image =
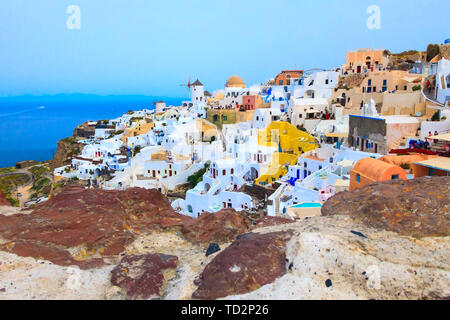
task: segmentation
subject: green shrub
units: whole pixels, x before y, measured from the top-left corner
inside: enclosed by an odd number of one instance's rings
[[[438,111],[436,111],[433,115],[431,119],[431,121],[440,121],[440,112]]]
[[[12,173],[13,172],[17,170],[15,167],[7,167],[5,168],[0,168],[0,174]]]
[[[417,86],[413,86],[412,89],[414,91],[422,90],[421,89],[421,85],[415,85]]]
[[[406,170],[409,170],[410,168],[410,164],[408,163],[402,163],[401,165],[400,163],[400,167]]]
[[[437,44],[429,44],[426,51],[427,57],[427,59],[426,59],[428,62],[432,60],[434,57],[440,53],[440,46]]]
[[[202,181],[204,175],[208,169],[210,165],[210,162],[207,162],[204,167],[192,175],[188,177],[187,181],[188,181],[192,189],[193,188],[198,184],[198,183]]]

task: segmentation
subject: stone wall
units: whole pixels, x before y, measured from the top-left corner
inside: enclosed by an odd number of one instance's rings
[[[348,142],[349,146],[359,148],[361,151],[361,147],[362,136],[365,142],[367,137],[372,144],[377,144],[377,153],[386,154],[386,124],[384,119],[372,118],[365,117],[359,116],[350,116],[349,121],[349,131]],[[374,146],[368,151],[364,145],[364,151],[376,152]],[[359,147],[357,145],[358,138],[359,136]]]

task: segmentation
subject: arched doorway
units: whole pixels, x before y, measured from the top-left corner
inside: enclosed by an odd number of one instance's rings
[[[253,167],[252,166],[249,173],[251,174],[249,176],[251,180],[255,180],[259,178],[259,172]]]
[[[314,90],[307,90],[305,94],[306,96],[306,98],[314,98],[315,94],[314,95]]]

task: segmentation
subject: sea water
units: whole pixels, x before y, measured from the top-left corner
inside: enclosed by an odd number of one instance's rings
[[[43,161],[52,159],[57,147],[57,142],[61,139],[71,136],[75,127],[87,121],[103,120],[116,118],[131,110],[153,109],[153,101],[160,98],[144,96],[113,96],[102,97],[96,96],[76,97],[70,96],[60,97],[46,97],[0,98],[0,167],[14,166],[17,161],[32,160]],[[163,98],[168,105],[181,105],[182,99],[172,98]]]

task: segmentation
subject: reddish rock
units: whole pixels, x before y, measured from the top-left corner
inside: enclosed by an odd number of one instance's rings
[[[68,253],[67,249],[80,246],[86,247],[85,261],[90,257],[111,256],[117,255],[140,234],[159,228],[181,227],[184,223],[192,219],[177,213],[173,210],[168,200],[157,190],[149,190],[134,188],[123,191],[87,190],[78,186],[69,186],[48,201],[36,206],[34,211],[29,215],[0,216],[0,237],[8,240],[12,245],[0,245],[0,249],[6,250],[23,256],[42,257],[60,265],[76,264],[83,268],[91,266],[90,262],[73,260]],[[97,265],[99,260],[93,260],[93,264]]]
[[[198,299],[217,299],[232,295],[243,294],[256,290],[262,286],[271,283],[286,273],[286,260],[285,249],[286,243],[291,237],[290,233],[284,232],[261,234],[263,235],[251,233],[242,236],[226,249],[217,255],[206,267],[195,283],[198,287],[191,298]]]
[[[124,289],[125,289],[128,299],[137,300],[146,300],[154,298],[158,298],[163,295],[162,289],[166,280],[164,274],[167,269],[176,269],[178,262],[178,258],[175,256],[166,255],[157,253],[153,254],[134,256],[127,256],[123,258],[119,265],[112,270],[111,283]]]
[[[356,221],[371,227],[396,232],[402,235],[417,237],[438,236],[450,236],[450,203],[449,199],[450,183],[450,177],[428,177],[410,180],[395,180],[371,184],[361,189],[339,193],[327,201],[322,209],[322,215],[326,216],[333,215],[348,215]]]
[[[232,241],[239,235],[243,234],[249,231],[250,227],[250,221],[244,213],[236,211],[232,209],[225,209],[214,213],[205,213],[196,219],[188,221],[183,225],[183,232],[185,236],[189,241],[197,243],[211,243],[209,242],[222,243]]]
[[[296,221],[294,220],[288,219],[280,217],[267,216],[257,220],[253,228],[255,229],[278,225],[294,223]]]
[[[11,204],[6,198],[5,194],[0,190],[0,206],[11,206]]]

